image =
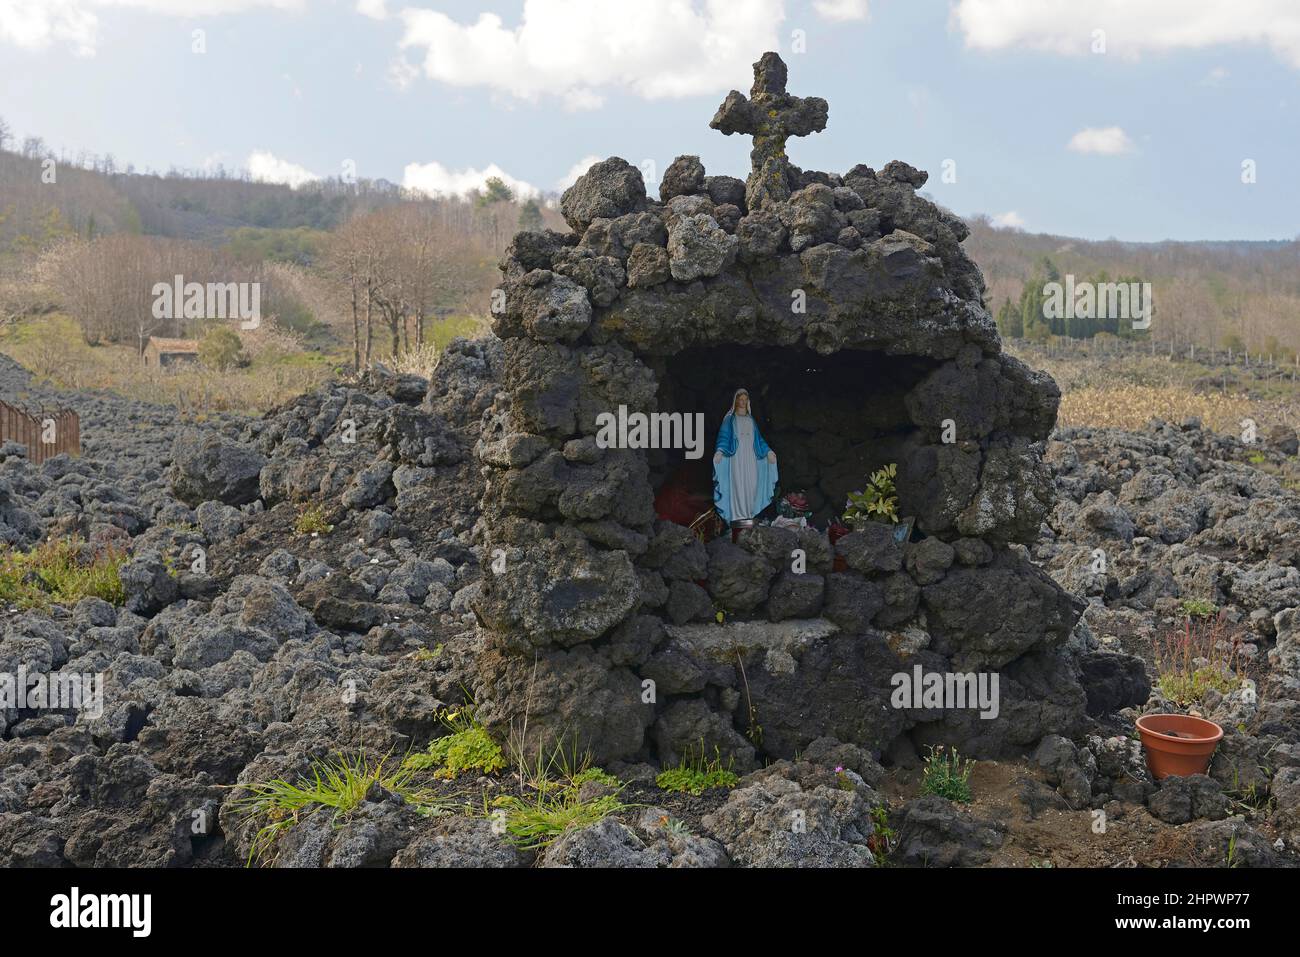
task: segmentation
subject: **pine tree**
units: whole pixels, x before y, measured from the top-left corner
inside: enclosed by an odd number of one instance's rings
[[[1047,280],[1036,275],[1026,282],[1021,299],[1020,309],[1023,331],[1026,338],[1042,342],[1053,333],[1049,321],[1044,315],[1044,297],[1043,286]]]
[[[1019,339],[1024,337],[1025,331],[1020,308],[1012,303],[1008,296],[1004,302],[998,313],[996,321],[1001,336],[1005,339]]]
[[[521,231],[540,231],[543,227],[543,219],[541,210],[536,200],[530,198],[523,205],[520,211],[518,226]]]

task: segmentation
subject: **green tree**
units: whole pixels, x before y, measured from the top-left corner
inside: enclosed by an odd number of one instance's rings
[[[1024,336],[1035,341],[1043,341],[1053,333],[1048,320],[1044,315],[1044,285],[1048,280],[1040,276],[1035,276],[1026,282],[1021,296],[1020,311]]]
[[[242,342],[237,334],[232,329],[222,326],[215,326],[204,335],[199,345],[199,359],[202,364],[220,372],[224,372],[246,361],[242,350]]]
[[[1004,302],[998,313],[996,322],[1001,336],[1005,339],[1016,339],[1023,338],[1025,333],[1023,319],[1019,307],[1013,304],[1008,296]]]
[[[514,193],[506,183],[499,177],[494,176],[487,179],[484,186],[484,190],[478,195],[477,204],[481,207],[487,207],[500,202],[511,202],[514,198]]]
[[[543,227],[543,218],[540,206],[535,199],[530,198],[523,205],[520,211],[518,226],[521,231],[540,231]]]

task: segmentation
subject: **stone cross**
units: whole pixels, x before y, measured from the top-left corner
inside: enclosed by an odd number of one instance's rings
[[[753,65],[754,81],[748,100],[739,91],[731,90],[709,125],[727,135],[738,133],[752,135],[751,172],[747,180],[746,201],[750,211],[787,199],[791,193],[789,177],[791,167],[785,154],[785,143],[789,136],[803,136],[824,130],[828,115],[828,103],[820,97],[799,98],[786,92],[787,67],[777,53],[767,52]]]

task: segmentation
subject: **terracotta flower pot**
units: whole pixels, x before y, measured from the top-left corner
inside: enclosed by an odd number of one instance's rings
[[[1147,764],[1154,780],[1160,780],[1169,776],[1184,776],[1206,773],[1213,755],[1223,734],[1222,728],[1213,722],[1201,718],[1179,714],[1149,714],[1138,718],[1136,723],[1145,752]]]

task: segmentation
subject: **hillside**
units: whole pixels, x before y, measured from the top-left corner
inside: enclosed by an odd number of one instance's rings
[[[153,333],[199,338],[207,326],[201,321],[148,329],[149,289],[159,277],[182,273],[193,280],[261,282],[279,353],[305,356],[273,379],[280,386],[226,389],[234,406],[258,411],[319,379],[314,374],[426,349],[426,338],[447,342],[449,327],[462,331],[481,326],[488,293],[497,281],[496,262],[515,228],[567,228],[554,209],[517,201],[501,183],[467,198],[430,199],[385,181],[324,181],[299,187],[250,181],[245,175],[172,171],[164,175],[118,168],[111,157],[54,157],[37,141],[27,141],[23,153],[0,150],[0,346],[69,387],[88,380],[163,402],[196,391],[171,382],[140,387],[128,355]],[[1183,350],[1191,347],[1294,358],[1300,351],[1300,275],[1294,270],[1297,242],[1096,242],[994,227],[985,216],[974,216],[965,249],[984,273],[987,303],[1007,338],[1092,335],[1105,330]],[[1134,332],[1121,323],[1024,323],[1041,312],[1044,283],[1068,276],[1080,281],[1128,280],[1151,283],[1154,313],[1150,331]],[[58,363],[31,348],[80,328],[83,342],[65,341]],[[116,360],[95,351],[101,344],[123,347]],[[21,336],[3,330],[20,321],[29,326]],[[427,355],[410,368],[428,371]]]
[[[1300,349],[1300,272],[1295,269],[1300,241],[1242,242],[1227,241],[1135,243],[1112,240],[1099,242],[992,227],[987,217],[977,216],[968,220],[972,233],[963,245],[984,273],[987,286],[986,303],[995,316],[1006,303],[1019,304],[1027,284],[1046,282],[1048,269],[1083,280],[1126,277],[1153,284],[1154,314],[1149,335],[1159,342],[1221,349],[1233,344],[1236,350],[1293,355]]]

